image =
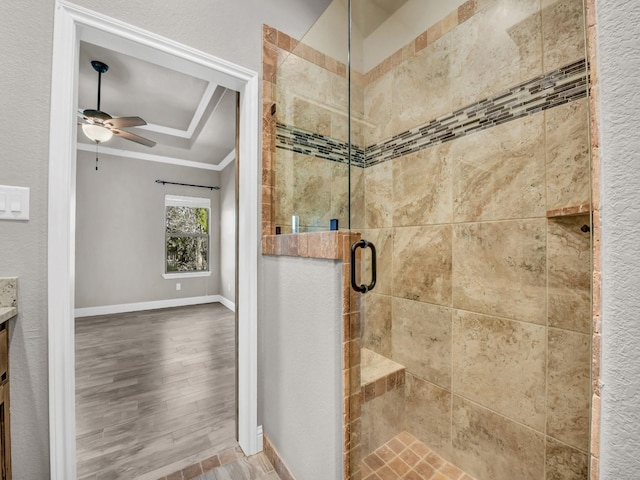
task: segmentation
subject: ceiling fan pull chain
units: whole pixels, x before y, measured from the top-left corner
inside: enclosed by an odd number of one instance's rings
[[[98,144],[96,144],[96,161],[95,170],[98,171]]]

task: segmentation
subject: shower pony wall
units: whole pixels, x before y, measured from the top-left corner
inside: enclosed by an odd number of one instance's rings
[[[263,235],[290,232],[291,215],[299,215],[302,231],[326,230],[332,217],[346,227],[351,213],[351,227],[377,246],[378,285],[361,298],[345,289],[345,433],[345,478],[366,478],[373,468],[359,461],[405,430],[447,460],[477,479],[588,479],[590,441],[591,285],[589,117],[583,0],[469,1],[432,25],[425,25],[421,34],[365,72],[351,71],[351,166],[348,161],[347,66],[342,62],[270,28],[265,29],[265,126],[263,166]],[[263,253],[314,256],[314,236],[265,237]],[[326,231],[323,241],[339,238]],[[343,240],[358,238],[341,231]]]

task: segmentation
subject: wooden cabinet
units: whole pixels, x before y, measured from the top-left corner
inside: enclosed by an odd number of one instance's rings
[[[8,328],[9,322],[7,321],[0,325],[0,480],[11,480],[11,460],[10,437],[9,404],[9,397],[10,387],[9,383],[8,354]]]

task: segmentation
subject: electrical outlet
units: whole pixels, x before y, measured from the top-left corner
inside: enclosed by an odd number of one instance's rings
[[[181,283],[176,283],[176,290],[179,291],[181,290]]]

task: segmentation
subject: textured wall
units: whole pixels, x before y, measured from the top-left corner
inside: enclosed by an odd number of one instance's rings
[[[602,374],[601,461],[600,478],[605,480],[637,478],[640,467],[640,363],[638,353],[640,349],[640,330],[637,325],[640,314],[640,243],[637,236],[637,228],[640,217],[637,206],[640,201],[640,174],[639,163],[640,139],[637,134],[640,129],[640,76],[640,3],[623,1],[609,2],[597,1],[598,69],[600,85],[600,122],[602,253]]]
[[[5,21],[0,33],[0,43],[3,47],[0,56],[0,107],[3,112],[16,112],[0,117],[0,184],[31,187],[31,217],[28,222],[2,223],[0,227],[0,276],[19,276],[20,314],[12,326],[10,342],[11,356],[12,434],[14,479],[41,480],[49,477],[48,392],[47,377],[47,251],[48,119],[49,115],[54,4],[52,0],[9,0],[0,3],[0,17]],[[260,71],[261,47],[261,23],[268,23],[299,38],[327,5],[328,1],[277,0],[269,3],[255,0],[227,1],[199,0],[183,3],[160,0],[135,3],[120,0],[112,2],[86,1],[75,2],[140,27],[200,49],[256,71]]]
[[[48,478],[49,464],[47,364],[47,235],[48,123],[51,61],[51,41],[53,29],[53,2],[34,1],[12,1],[0,3],[0,16],[6,20],[4,27],[0,29],[0,42],[3,46],[0,56],[3,66],[0,70],[0,109],[4,112],[38,111],[42,121],[34,123],[28,115],[3,115],[0,119],[0,184],[31,187],[30,221],[26,222],[0,222],[0,276],[18,276],[18,317],[10,326],[11,409],[13,477],[31,480]],[[36,73],[33,65],[39,65]]]
[[[119,157],[103,156],[99,161],[99,170],[95,171],[95,153],[79,152],[77,165],[76,250],[76,308],[83,308],[220,294],[220,191],[156,184],[155,179],[194,184],[218,185],[220,173],[197,169]],[[181,195],[211,199],[210,220],[210,261],[211,276],[194,278],[164,279],[164,200],[165,194]],[[181,283],[181,291],[176,290],[175,283]]]
[[[265,306],[260,324],[261,417],[265,432],[288,466],[295,478],[307,480],[338,480],[342,475],[342,273],[341,265],[334,261],[284,257],[263,257],[263,291]]]

